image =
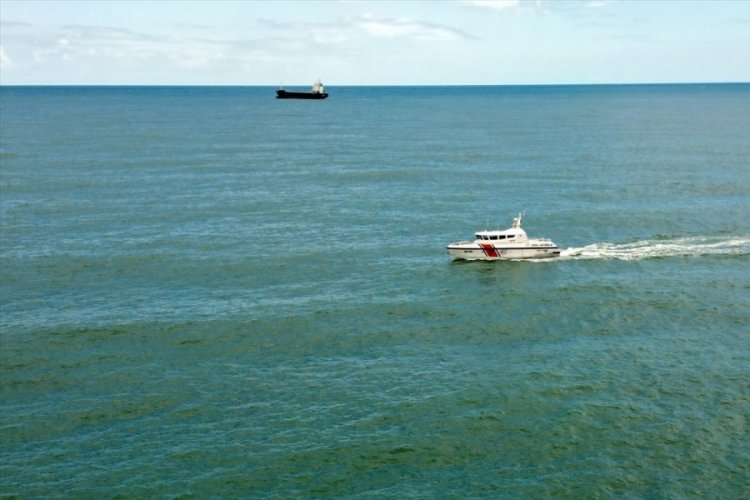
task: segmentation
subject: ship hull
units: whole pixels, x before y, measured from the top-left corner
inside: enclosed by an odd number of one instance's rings
[[[324,99],[328,97],[328,93],[296,92],[291,92],[283,90],[277,90],[277,99],[304,99],[317,100]]]
[[[474,243],[462,244],[451,244],[447,248],[449,255],[455,260],[482,260],[486,261],[503,260],[534,259],[542,259],[560,257],[560,251],[557,246],[531,247],[507,247],[495,246],[488,244],[478,244]]]

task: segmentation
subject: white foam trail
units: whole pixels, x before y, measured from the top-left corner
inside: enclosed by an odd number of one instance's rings
[[[627,261],[680,256],[721,255],[750,255],[750,237],[730,237],[726,238],[708,237],[691,237],[687,238],[659,239],[638,241],[630,243],[598,243],[576,248],[571,248],[561,251],[560,259],[567,260],[615,259]]]

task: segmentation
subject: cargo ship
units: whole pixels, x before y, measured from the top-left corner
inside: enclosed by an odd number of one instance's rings
[[[328,93],[325,92],[325,88],[320,80],[314,83],[310,92],[291,92],[281,88],[276,91],[276,99],[324,99],[328,97]]]

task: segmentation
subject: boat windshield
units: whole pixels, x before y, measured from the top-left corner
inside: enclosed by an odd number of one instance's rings
[[[479,240],[503,240],[507,238],[512,238],[516,236],[514,235],[507,235],[507,236],[503,234],[496,235],[496,234],[489,235],[485,234],[477,234],[476,233],[475,238]]]

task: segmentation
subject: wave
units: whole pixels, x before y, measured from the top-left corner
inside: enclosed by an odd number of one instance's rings
[[[569,260],[613,259],[629,261],[669,257],[690,257],[708,255],[750,255],[750,237],[685,237],[681,238],[659,238],[628,243],[598,243],[576,248],[572,247],[561,251],[560,259]]]

